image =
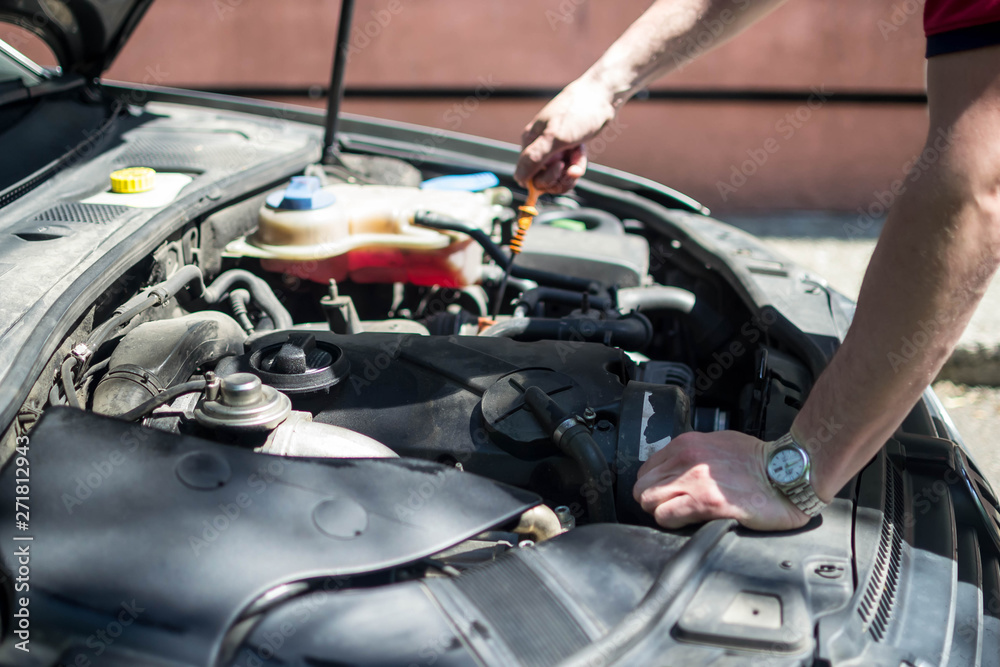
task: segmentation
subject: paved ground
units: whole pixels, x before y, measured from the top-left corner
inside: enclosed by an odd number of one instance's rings
[[[957,385],[947,381],[935,383],[934,388],[982,470],[992,483],[995,489],[1000,489],[1000,442],[998,442],[997,433],[1000,426],[1000,389],[991,387],[972,387],[965,385]]]
[[[1000,489],[1000,401],[1000,279],[995,279],[952,357],[934,387],[980,466],[996,488]],[[719,218],[753,233],[774,250],[827,279],[834,288],[853,298],[857,296],[867,264],[875,245],[880,225],[873,225],[859,235],[858,217],[810,212],[777,216],[719,216]]]

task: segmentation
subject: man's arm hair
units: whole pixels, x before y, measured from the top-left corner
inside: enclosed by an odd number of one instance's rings
[[[1000,45],[930,58],[928,64],[929,132],[924,149],[891,190],[895,197],[863,283],[854,320],[840,350],[818,380],[793,426],[793,434],[812,445],[820,497],[828,501],[889,439],[949,357],[1000,263]]]
[[[592,67],[581,77],[606,86],[613,96],[613,104],[619,108],[636,93],[658,78],[689,63],[694,59],[724,43],[785,2],[787,0],[656,0],[612,45]]]
[[[539,187],[550,192],[567,192],[583,174],[587,165],[584,144],[598,134],[614,117],[620,107],[637,92],[657,78],[684,65],[702,54],[727,41],[785,0],[656,0],[601,57],[587,72],[571,83],[541,110],[526,128],[522,136],[523,149],[514,176],[523,185],[530,179]]]

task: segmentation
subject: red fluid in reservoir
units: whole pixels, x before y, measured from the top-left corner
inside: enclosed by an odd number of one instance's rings
[[[481,259],[479,248],[470,246],[473,242],[469,238],[437,251],[414,251],[392,248],[360,248],[339,256],[317,260],[287,260],[261,259],[261,265],[265,270],[289,274],[302,279],[324,284],[331,280],[342,281],[347,279],[360,283],[407,283],[421,286],[462,287],[477,282]]]

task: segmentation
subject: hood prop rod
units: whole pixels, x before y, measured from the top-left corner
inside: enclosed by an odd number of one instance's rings
[[[344,82],[349,49],[349,42],[352,28],[355,0],[341,0],[341,4],[337,35],[329,90],[323,147],[322,160],[323,164],[341,165],[337,140],[337,136],[340,108],[343,100],[345,87]]]

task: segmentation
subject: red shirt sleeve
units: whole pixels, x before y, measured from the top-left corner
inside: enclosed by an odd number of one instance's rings
[[[958,29],[971,27],[1000,21],[1000,0],[926,0],[924,11],[924,20],[925,34],[929,36]]]

